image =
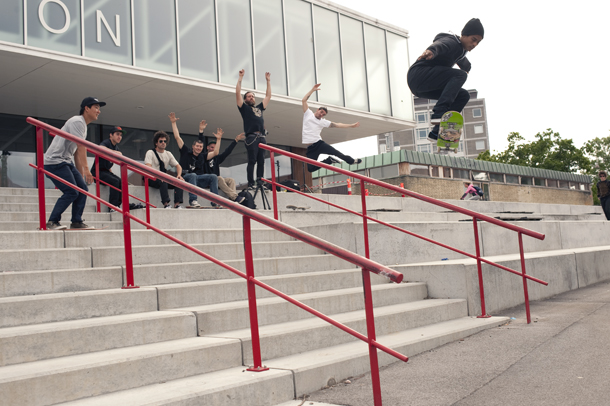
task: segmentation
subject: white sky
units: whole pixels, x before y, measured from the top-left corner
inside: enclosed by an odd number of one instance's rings
[[[431,2],[423,0],[412,1],[390,0],[332,0],[333,2],[409,31],[409,53],[411,64],[432,42],[437,33],[451,31],[459,35],[465,23],[471,18],[480,18],[485,30],[485,37],[479,46],[468,55],[472,67],[465,89],[477,89],[479,97],[485,98],[487,111],[489,136],[492,153],[506,149],[509,132],[518,132],[528,140],[533,140],[535,134],[551,128],[565,138],[571,138],[578,148],[591,138],[610,136],[610,123],[604,120],[610,113],[610,33],[607,23],[610,12],[610,2],[601,0],[557,1],[543,0],[483,1],[473,2],[438,0]],[[375,155],[377,151],[374,136],[365,139],[336,145],[342,152],[356,156]]]

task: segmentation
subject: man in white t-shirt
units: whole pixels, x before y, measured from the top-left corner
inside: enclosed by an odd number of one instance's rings
[[[320,90],[321,84],[317,84],[302,98],[302,103],[304,114],[303,118],[302,139],[303,144],[308,144],[306,155],[309,159],[317,160],[320,154],[332,155],[321,161],[327,164],[340,163],[331,156],[335,156],[345,161],[350,165],[362,163],[362,159],[355,159],[342,153],[323,141],[320,135],[323,128],[355,128],[360,126],[359,122],[351,124],[334,123],[324,118],[328,112],[327,107],[320,107],[314,114],[309,108],[307,101],[313,92]],[[309,172],[315,172],[319,167],[309,163],[307,166]]]
[[[183,170],[175,158],[172,153],[166,150],[169,139],[168,135],[163,131],[159,131],[155,133],[153,140],[155,149],[146,152],[144,164],[165,173],[170,166],[175,168],[177,173],[176,177],[180,180],[184,180],[181,175]],[[154,181],[148,179],[149,186],[160,189],[161,199],[165,209],[171,208],[168,189],[174,189],[174,208],[178,209],[182,209],[183,197],[183,190],[170,185],[158,179]]]

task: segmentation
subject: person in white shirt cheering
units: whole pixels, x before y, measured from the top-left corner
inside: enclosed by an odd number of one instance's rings
[[[351,165],[361,163],[362,159],[355,159],[350,156],[342,154],[342,153],[323,141],[320,134],[323,128],[355,128],[360,126],[359,122],[351,124],[335,123],[324,118],[328,112],[327,107],[320,107],[315,113],[310,110],[307,102],[310,96],[316,91],[320,90],[321,84],[317,84],[302,98],[302,103],[304,114],[303,118],[302,137],[303,144],[308,144],[306,155],[309,159],[317,160],[320,154],[332,155],[321,161],[326,164],[341,163],[332,156],[339,158]],[[316,171],[320,167],[308,163],[307,168],[310,173]]]

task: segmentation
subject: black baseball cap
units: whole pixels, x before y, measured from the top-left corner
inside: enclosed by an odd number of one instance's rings
[[[116,132],[121,132],[124,136],[126,133],[125,129],[124,131],[120,126],[114,126],[110,132],[110,134],[112,134]]]
[[[81,106],[80,107],[82,108],[96,104],[97,104],[101,107],[105,106],[107,104],[104,102],[100,102],[97,98],[91,97],[87,97],[81,102]]]

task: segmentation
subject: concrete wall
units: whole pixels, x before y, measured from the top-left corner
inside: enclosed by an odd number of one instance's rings
[[[490,200],[495,201],[541,203],[559,203],[573,205],[593,205],[591,191],[584,191],[564,189],[540,187],[524,185],[514,185],[494,183],[490,183]],[[403,183],[406,189],[437,199],[458,199],[464,194],[463,180],[453,179],[407,176],[402,176],[384,180],[384,182],[396,185]],[[367,185],[370,194],[381,195],[389,193],[389,190],[373,185]],[[360,188],[352,186],[353,194],[360,194]]]

